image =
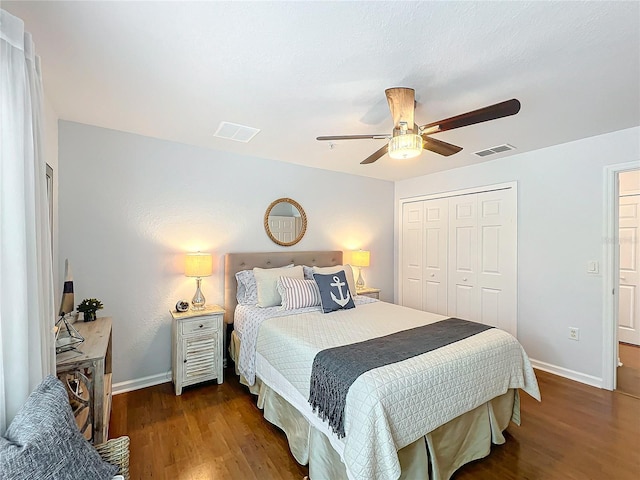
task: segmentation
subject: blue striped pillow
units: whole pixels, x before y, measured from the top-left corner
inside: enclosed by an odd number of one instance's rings
[[[283,277],[281,276],[278,281],[277,287],[282,299],[282,309],[288,310],[321,305],[320,293],[317,285],[315,281],[289,277]]]

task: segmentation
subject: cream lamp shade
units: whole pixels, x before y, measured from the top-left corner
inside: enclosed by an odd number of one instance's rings
[[[358,267],[368,267],[370,264],[370,251],[359,250],[352,252],[352,265]]]
[[[190,277],[203,277],[212,275],[212,255],[209,253],[204,253],[198,252],[196,253],[190,253],[186,254],[185,265],[185,276]]]
[[[196,277],[197,286],[196,291],[192,300],[192,310],[197,311],[204,310],[206,300],[201,290],[201,277],[210,276],[212,273],[212,255],[209,253],[204,253],[198,252],[196,253],[190,253],[186,254],[185,263],[185,276],[190,277]]]
[[[365,284],[364,280],[362,276],[362,267],[368,267],[370,264],[370,252],[363,250],[353,251],[351,258],[351,264],[359,268],[359,273],[358,278],[356,282],[356,289],[361,290],[365,288]]]

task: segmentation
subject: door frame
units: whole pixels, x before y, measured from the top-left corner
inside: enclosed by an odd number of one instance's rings
[[[516,248],[514,272],[516,280],[515,299],[515,324],[517,330],[518,320],[518,260],[518,185],[518,181],[511,181],[502,183],[479,186],[456,190],[402,198],[398,199],[397,221],[398,237],[398,255],[396,259],[397,269],[396,282],[397,288],[395,289],[394,302],[397,304],[402,297],[402,268],[401,268],[403,237],[403,209],[405,204],[414,202],[472,194],[511,189],[515,200],[515,236]]]
[[[619,265],[619,188],[618,175],[622,172],[640,169],[640,161],[604,166],[603,232],[603,335],[602,364],[603,368],[602,381],[602,389],[615,390],[617,378],[617,345],[618,339]]]

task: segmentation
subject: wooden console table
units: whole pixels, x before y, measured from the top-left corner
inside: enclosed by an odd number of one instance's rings
[[[112,342],[112,322],[110,317],[100,317],[94,322],[75,322],[74,326],[86,341],[77,346],[77,351],[70,351],[61,353],[56,356],[56,369],[58,378],[62,381],[69,395],[70,400],[78,426],[85,437],[96,445],[107,441],[111,406]]]

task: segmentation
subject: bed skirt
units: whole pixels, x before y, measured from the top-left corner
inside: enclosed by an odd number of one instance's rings
[[[402,471],[400,479],[415,480],[419,479],[448,480],[458,468],[467,463],[488,456],[492,444],[504,444],[505,439],[502,433],[512,421],[520,425],[520,406],[518,389],[511,389],[504,394],[450,421],[398,451],[398,455]],[[265,419],[283,430],[287,437],[292,455],[302,465],[309,465],[309,480],[348,480],[347,472],[339,454],[334,450],[325,434],[310,425],[304,416],[290,404],[258,378],[253,386],[249,386],[245,379],[240,374],[240,380],[254,394],[258,396],[257,405],[263,412]],[[238,375],[237,359],[240,349],[240,341],[233,331],[228,351],[236,364],[235,370]]]

